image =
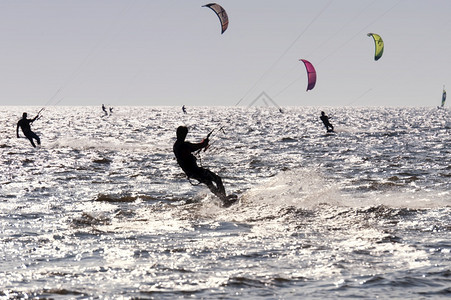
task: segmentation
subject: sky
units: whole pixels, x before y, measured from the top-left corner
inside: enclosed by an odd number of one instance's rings
[[[265,97],[257,98],[263,92],[280,106],[393,106],[426,107],[439,105],[443,86],[451,88],[451,0],[318,0],[314,1],[294,0],[222,0],[217,3],[223,6],[229,17],[229,29],[222,35],[219,20],[212,10],[201,6],[209,1],[182,0],[0,0],[0,34],[3,39],[0,58],[0,105],[31,105],[35,106],[70,105],[207,106],[243,106],[272,104]],[[306,91],[307,77],[305,68],[300,59],[307,59],[316,67],[317,82],[314,90]],[[386,44],[381,60],[374,61],[374,41],[366,35],[370,32],[378,33]]]

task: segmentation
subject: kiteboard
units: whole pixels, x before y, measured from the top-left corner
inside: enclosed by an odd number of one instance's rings
[[[222,208],[228,208],[235,204],[239,203],[240,198],[236,194],[232,194],[225,197],[219,197],[216,195],[209,195],[201,196],[202,198],[189,199],[185,200],[185,204],[190,204],[188,205],[195,204],[200,204],[206,200],[211,200],[213,196],[214,199],[215,197],[215,201],[213,201],[214,205],[216,205]],[[206,201],[209,202],[211,201]]]
[[[230,195],[225,198],[227,199],[221,199],[223,203],[222,207],[227,208],[239,202],[239,199],[237,195],[233,194]]]
[[[336,135],[336,132],[334,131],[327,131],[325,134],[325,136],[332,136]]]

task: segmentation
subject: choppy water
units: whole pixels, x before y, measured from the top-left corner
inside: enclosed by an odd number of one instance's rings
[[[42,138],[42,148],[35,150],[27,140],[15,138],[15,125],[24,110],[31,116],[40,108],[32,107],[0,107],[1,188],[0,193],[0,297],[80,298],[145,298],[168,299],[193,297],[209,299],[261,299],[338,298],[442,298],[451,296],[451,112],[432,108],[329,108],[325,112],[330,115],[338,133],[329,137],[318,118],[320,108],[286,108],[284,115],[272,108],[202,107],[188,108],[188,115],[183,115],[179,107],[117,107],[113,116],[103,117],[99,107],[48,107],[32,128]],[[210,150],[201,153],[201,163],[223,177],[227,192],[240,194],[240,203],[224,209],[205,187],[191,185],[178,168],[172,152],[176,126],[190,125],[189,141],[198,141],[216,127]]]

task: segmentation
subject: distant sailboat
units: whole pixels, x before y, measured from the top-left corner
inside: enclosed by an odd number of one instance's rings
[[[442,96],[441,106],[438,108],[443,108],[446,100],[446,92],[445,87],[443,87],[443,91]]]

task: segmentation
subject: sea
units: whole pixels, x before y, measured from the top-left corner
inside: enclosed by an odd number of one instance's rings
[[[99,106],[47,106],[31,127],[41,138],[42,145],[34,149],[26,138],[16,138],[16,125],[24,111],[32,118],[42,107],[2,106],[0,110],[0,299],[376,299],[451,299],[451,109],[431,107],[283,107],[283,113],[274,107],[188,107],[185,115],[180,107],[115,106],[112,114],[105,115]],[[198,164],[221,176],[228,194],[237,195],[239,201],[227,208],[206,187],[186,178],[176,161],[172,151],[176,130],[181,124],[189,127],[188,141],[199,142],[211,132],[209,149],[196,153]],[[336,132],[328,134],[319,117],[322,110],[329,116]]]

